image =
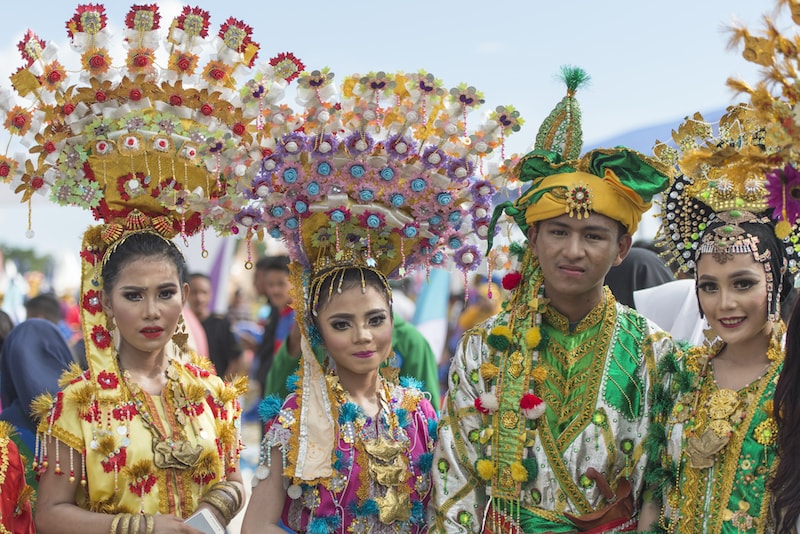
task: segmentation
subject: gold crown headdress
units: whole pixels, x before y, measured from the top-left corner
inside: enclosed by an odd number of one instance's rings
[[[0,111],[6,131],[28,150],[23,153],[0,155],[0,175],[29,205],[33,193],[48,194],[53,202],[88,209],[105,224],[87,230],[82,247],[82,324],[91,374],[119,376],[104,315],[99,303],[100,271],[108,253],[132,234],[152,232],[168,240],[178,235],[188,236],[209,228],[223,234],[248,230],[239,218],[246,201],[239,184],[249,185],[249,177],[262,157],[264,109],[304,67],[293,55],[284,53],[258,66],[254,65],[260,46],[252,40],[252,28],[240,20],[228,18],[212,34],[210,13],[197,7],[185,7],[165,29],[157,4],[133,5],[124,20],[123,58],[113,58],[109,47],[112,41],[103,4],[82,4],[66,24],[73,48],[80,54],[80,68],[73,72],[57,47],[28,31],[18,46],[25,64],[10,77],[14,91],[0,94]],[[113,400],[119,388],[102,388],[98,395]]]
[[[448,90],[432,74],[373,72],[345,77],[337,89],[329,70],[302,73],[298,81],[298,108],[274,105],[266,112],[265,129],[271,135],[267,153],[250,186],[255,202],[249,207],[250,223],[287,242],[292,259],[308,276],[336,266],[369,267],[390,278],[401,277],[414,268],[445,267],[449,260],[464,273],[476,269],[482,259],[473,239],[487,238],[493,184],[481,177],[487,158],[503,152],[505,137],[518,130],[523,121],[511,106],[496,107],[476,128],[471,128],[467,117],[483,103],[483,95],[474,88],[463,84]]]
[[[662,223],[656,237],[657,245],[667,249],[664,254],[668,264],[673,264],[681,271],[693,273],[698,252],[711,252],[718,254],[757,252],[757,242],[738,225],[751,222],[772,225],[773,208],[768,177],[774,167],[776,154],[780,148],[770,144],[771,140],[761,116],[750,106],[740,104],[729,107],[721,118],[716,129],[697,112],[671,133],[675,146],[657,140],[654,150],[655,155],[664,162],[679,169],[680,175],[661,201]],[[795,246],[799,233],[797,224],[789,228],[788,235],[778,235],[776,226],[776,239],[782,241],[791,271],[797,270],[798,251]]]
[[[776,231],[779,236],[790,240],[796,253],[800,253],[796,229],[800,219],[800,173],[797,169],[797,162],[800,155],[800,121],[797,114],[797,107],[800,96],[797,91],[800,65],[800,34],[789,35],[778,30],[774,20],[765,16],[763,29],[755,35],[745,27],[732,27],[731,48],[743,45],[742,54],[745,59],[762,67],[761,78],[754,87],[739,79],[729,78],[728,86],[750,96],[750,104],[764,126],[766,143],[774,148],[770,171],[766,176],[767,200],[777,222]],[[800,26],[800,3],[796,0],[778,0],[774,16],[781,17],[781,11],[788,9],[791,19],[795,26]]]

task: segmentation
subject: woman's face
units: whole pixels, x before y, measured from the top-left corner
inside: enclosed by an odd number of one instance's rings
[[[697,274],[698,294],[701,307],[713,331],[727,344],[749,341],[758,336],[768,335],[769,329],[767,302],[767,282],[764,267],[753,258],[751,254],[735,254],[723,263],[718,262],[711,254],[703,254],[697,264]]]
[[[161,352],[174,333],[188,292],[188,285],[180,283],[177,267],[170,259],[162,256],[147,256],[135,259],[122,266],[113,287],[103,289],[103,305],[107,315],[115,320],[121,339],[119,352],[121,356],[149,356]]]
[[[367,286],[364,294],[360,286],[344,289],[341,294],[334,292],[329,300],[318,310],[317,323],[324,343],[331,358],[335,362],[337,373],[343,381],[361,376],[373,374],[390,355],[392,350],[393,321],[390,308],[384,293],[371,286]]]

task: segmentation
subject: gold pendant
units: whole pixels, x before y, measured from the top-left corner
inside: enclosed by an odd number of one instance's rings
[[[187,441],[182,440],[175,442],[171,445],[167,442],[161,441],[153,441],[154,465],[160,469],[186,469],[194,466],[198,461],[204,449],[198,444],[193,446]]]

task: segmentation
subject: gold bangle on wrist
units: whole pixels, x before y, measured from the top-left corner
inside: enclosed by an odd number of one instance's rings
[[[117,534],[117,529],[120,522],[122,518],[125,514],[119,513],[121,514],[117,514],[113,517],[109,533],[112,534]]]
[[[232,498],[234,513],[238,512],[242,504],[243,498],[241,491],[237,485],[228,481],[219,483],[212,487],[212,490],[216,489],[224,492]]]
[[[132,515],[132,519],[128,530],[128,534],[140,534],[141,514],[137,513]]]
[[[201,501],[215,508],[220,514],[227,525],[233,517],[234,513],[232,499],[224,492],[220,490],[212,490],[207,492]]]
[[[131,521],[132,515],[128,513],[122,514],[122,516],[119,527],[122,534],[129,534],[130,523]]]

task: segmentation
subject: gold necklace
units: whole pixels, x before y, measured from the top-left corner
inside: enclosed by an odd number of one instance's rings
[[[406,435],[404,440],[397,416],[391,402],[392,396],[387,383],[379,377],[383,397],[379,392],[379,402],[387,406],[386,414],[389,424],[390,439],[384,436],[376,424],[375,429],[375,439],[370,437],[367,428],[367,417],[338,382],[338,377],[333,376],[328,379],[340,410],[349,414],[340,423],[343,441],[353,445],[358,452],[356,460],[360,467],[359,480],[359,487],[356,492],[360,509],[370,497],[370,484],[373,483],[385,489],[384,495],[374,498],[378,506],[378,519],[385,524],[407,521],[411,515],[411,487],[406,483],[411,475],[409,471],[411,462],[408,457],[411,441]],[[352,404],[356,409],[344,408],[348,404]],[[381,413],[382,409],[375,417],[376,423]]]
[[[718,453],[725,448],[743,420],[746,416],[751,398],[749,394],[742,395],[738,392],[728,388],[718,388],[709,395],[703,406],[706,417],[705,422],[699,424],[696,418],[703,389],[707,382],[711,368],[711,360],[721,351],[723,344],[717,343],[704,349],[709,353],[698,356],[699,376],[695,390],[687,401],[681,401],[675,415],[676,421],[685,423],[688,434],[682,451],[688,456],[690,467],[697,469],[705,469],[714,465]],[[780,336],[772,335],[767,352],[768,366],[759,378],[740,390],[747,392],[759,386],[764,377],[771,376],[773,368],[781,363]]]
[[[185,432],[185,421],[178,421],[176,414],[184,414],[190,404],[180,383],[178,372],[170,359],[165,374],[167,381],[164,398],[165,412],[172,432],[168,433],[159,421],[156,421],[152,414],[157,413],[157,409],[150,395],[143,391],[140,386],[132,380],[128,371],[124,369],[122,374],[124,383],[133,402],[144,426],[150,431],[152,440],[153,462],[156,468],[163,469],[187,469],[196,465],[204,449],[199,443],[192,444],[187,438]],[[173,413],[172,407],[176,408]]]

